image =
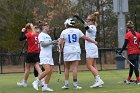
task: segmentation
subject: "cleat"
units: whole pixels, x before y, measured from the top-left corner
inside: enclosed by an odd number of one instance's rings
[[[135,83],[139,85],[140,83],[140,81],[137,81],[136,79]]]
[[[82,89],[82,87],[78,86],[74,86],[74,89]]]
[[[37,90],[39,90],[38,87],[39,82],[38,81],[34,81],[32,84],[34,89]]]
[[[104,86],[101,85],[100,86],[96,86],[100,88]]]
[[[90,88],[101,87],[103,87],[101,86],[105,83],[101,80],[100,80],[96,82],[91,86],[90,87]]]
[[[16,83],[18,84],[17,85],[21,87],[27,87],[27,82],[21,81]]]
[[[64,89],[69,89],[68,85],[65,85],[61,88]]]
[[[126,84],[130,84],[131,83],[130,80],[125,80],[124,83]]]
[[[54,90],[46,86],[43,86],[42,89],[42,91],[48,91],[52,92]]]

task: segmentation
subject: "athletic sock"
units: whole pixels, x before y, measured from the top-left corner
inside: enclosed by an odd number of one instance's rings
[[[136,77],[137,81],[140,81],[140,77]]]
[[[65,80],[65,85],[68,85],[69,81],[67,80]]]
[[[98,75],[96,76],[95,77],[96,81],[99,81],[100,80],[100,76]]]
[[[23,80],[24,83],[27,83],[27,80]]]
[[[128,76],[127,80],[131,80],[131,78],[132,77]]]
[[[44,86],[48,87],[48,84],[44,84]]]
[[[76,86],[77,86],[77,79],[73,79],[73,85]]]

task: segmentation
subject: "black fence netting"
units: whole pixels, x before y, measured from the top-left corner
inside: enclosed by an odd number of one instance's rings
[[[26,60],[26,53],[21,53],[23,54],[17,53],[0,53],[0,73],[15,73],[24,72],[24,64]],[[115,59],[116,56],[115,49],[108,49],[110,48],[102,49],[100,47],[99,52],[99,58],[97,60],[97,66],[99,70],[105,70],[116,69],[120,69],[122,68],[118,68],[118,64],[119,65]],[[85,50],[82,50],[81,53],[81,62],[80,60],[78,70],[89,70],[86,67],[86,59]],[[55,65],[54,71],[57,71],[58,65],[59,55],[58,51],[53,51],[53,57]],[[61,60],[61,66],[63,72],[64,70],[64,66],[63,57]],[[124,68],[128,68],[128,64],[126,61],[125,64]],[[31,71],[33,71],[32,69]],[[33,70],[33,67],[32,68]]]

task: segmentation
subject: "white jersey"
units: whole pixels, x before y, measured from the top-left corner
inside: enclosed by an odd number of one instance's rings
[[[96,39],[96,34],[97,30],[95,25],[89,25],[89,28],[86,32],[86,36],[89,37],[94,40]],[[95,44],[90,42],[86,40],[85,43],[85,49],[94,49],[96,45]]]
[[[47,57],[48,58],[52,58],[52,45],[48,45],[50,46],[44,47],[40,46],[41,51],[40,52],[40,58]],[[41,32],[38,37],[39,41],[39,43],[42,41],[46,43],[48,43],[52,42],[52,41],[51,37],[47,34],[43,32]]]
[[[60,36],[60,38],[63,38],[65,43],[64,44],[64,49],[63,50],[64,54],[71,53],[73,53],[77,52],[81,53],[81,48],[80,47],[79,40],[83,35],[84,37],[84,35],[81,30],[80,30],[76,28],[66,28],[68,29],[63,30]]]

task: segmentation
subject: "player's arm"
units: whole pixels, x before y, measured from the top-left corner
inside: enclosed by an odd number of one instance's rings
[[[122,48],[120,52],[123,52],[121,51],[125,50],[126,47],[129,41],[128,39],[125,39],[125,41]]]
[[[87,25],[87,22],[86,22],[81,18],[77,15],[74,15],[74,17],[75,17],[83,24],[85,28],[88,32],[92,32],[93,29]]]
[[[94,40],[84,35],[85,36],[80,37],[84,39],[97,45],[97,41]]]
[[[27,38],[25,34],[26,30],[25,28],[22,28],[19,38],[20,41],[26,40]]]
[[[117,53],[121,55],[121,54],[123,51],[123,49],[124,51],[129,41],[128,39],[125,39],[123,46],[120,51],[118,49]]]
[[[47,42],[41,41],[40,44],[42,47],[46,47],[50,45],[57,44],[58,41],[56,40],[51,41],[53,42]]]

